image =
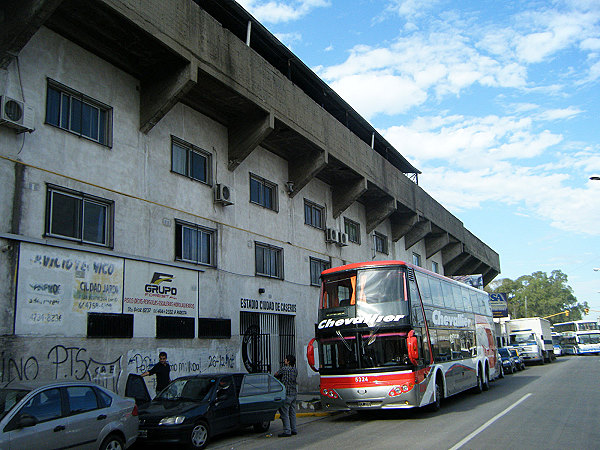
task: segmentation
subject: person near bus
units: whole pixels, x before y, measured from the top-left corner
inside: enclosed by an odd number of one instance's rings
[[[156,391],[157,393],[163,390],[170,382],[170,366],[167,361],[167,353],[163,351],[159,353],[159,362],[156,364],[149,370],[141,374],[142,378],[143,377],[151,375],[156,375]]]
[[[296,359],[294,355],[287,355],[284,360],[284,366],[282,367],[276,372],[275,377],[279,379],[286,389],[286,398],[284,404],[279,410],[280,416],[283,423],[283,432],[278,435],[280,437],[287,437],[297,434],[296,419],[297,378],[298,371],[295,366],[296,362]]]

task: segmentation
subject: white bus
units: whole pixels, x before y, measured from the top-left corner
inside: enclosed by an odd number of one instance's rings
[[[579,320],[554,324],[554,331],[560,335],[560,344],[566,354],[574,354],[576,355],[600,353],[600,328],[597,322],[591,321]]]

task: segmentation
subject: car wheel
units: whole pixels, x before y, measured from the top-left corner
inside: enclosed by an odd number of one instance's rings
[[[204,449],[208,443],[209,439],[209,427],[207,423],[203,422],[198,422],[190,432],[190,444],[191,448],[196,449]]]
[[[125,447],[122,439],[118,435],[112,434],[105,438],[100,447],[100,450],[123,450]]]
[[[260,433],[265,432],[270,428],[270,421],[262,421],[264,422],[257,423],[253,425],[254,431],[255,431]]]

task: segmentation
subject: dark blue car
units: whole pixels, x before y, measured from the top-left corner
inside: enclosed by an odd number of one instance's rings
[[[285,398],[285,387],[270,374],[240,374],[205,374],[178,378],[171,383],[151,401],[143,379],[136,375],[130,375],[126,395],[136,398],[139,406],[140,429],[138,443],[183,444],[198,449],[204,448],[212,436],[243,427],[253,426],[256,431],[266,432],[277,411],[282,405]]]

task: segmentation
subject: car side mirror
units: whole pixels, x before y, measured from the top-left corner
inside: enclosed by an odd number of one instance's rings
[[[37,425],[38,421],[35,417],[28,414],[24,414],[19,417],[19,418],[16,423],[16,427],[19,428],[24,428],[31,427]]]

